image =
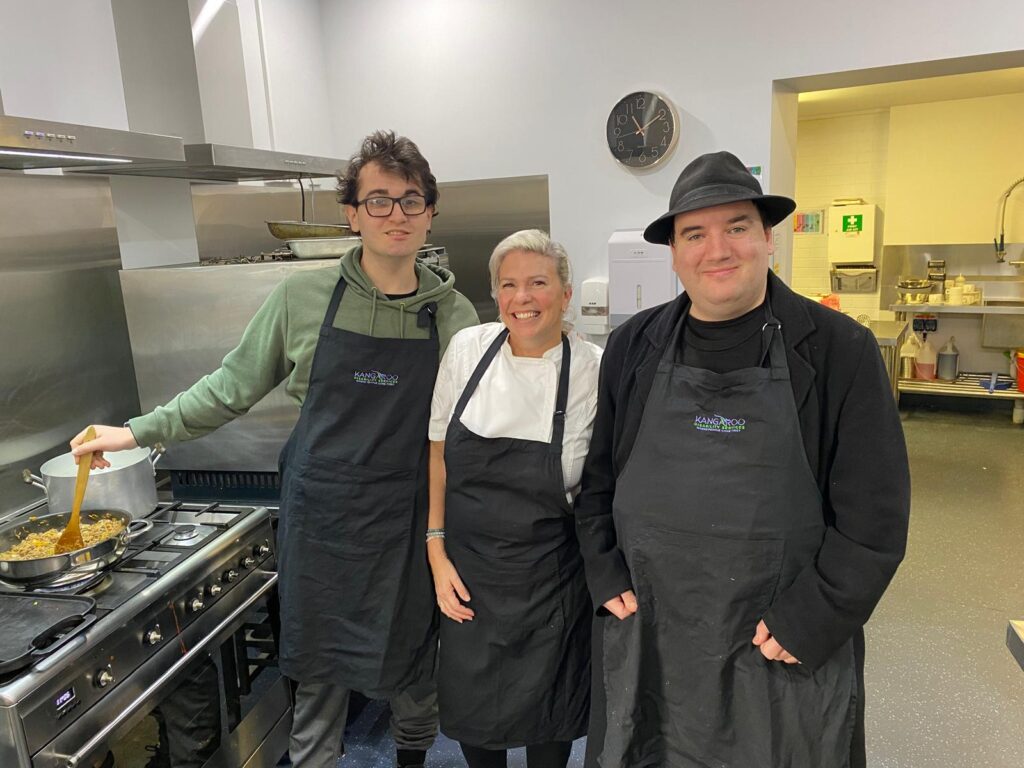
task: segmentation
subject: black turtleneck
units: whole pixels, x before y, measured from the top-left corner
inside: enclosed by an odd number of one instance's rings
[[[688,315],[685,321],[680,343],[682,363],[688,366],[709,370],[718,373],[727,373],[740,369],[760,366],[764,351],[762,329],[765,323],[765,303],[738,317],[723,321],[703,321]]]

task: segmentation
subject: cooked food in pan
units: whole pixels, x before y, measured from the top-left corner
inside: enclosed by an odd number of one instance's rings
[[[53,556],[57,542],[64,528],[59,527],[44,531],[35,532],[25,535],[17,545],[0,553],[0,560],[11,561],[31,560]],[[120,519],[102,518],[95,522],[82,522],[81,531],[85,549],[121,533],[125,526]]]

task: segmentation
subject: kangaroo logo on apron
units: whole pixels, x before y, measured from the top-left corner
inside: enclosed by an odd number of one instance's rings
[[[717,414],[709,415],[699,414],[694,417],[694,426],[698,431],[720,433],[736,433],[744,431],[746,426],[746,420],[742,418],[730,418]]]

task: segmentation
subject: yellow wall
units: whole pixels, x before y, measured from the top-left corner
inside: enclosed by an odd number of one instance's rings
[[[827,210],[835,198],[859,197],[885,210],[886,173],[888,137],[888,109],[834,117],[803,120],[798,123],[795,195],[799,210]],[[830,293],[830,285],[826,234],[794,233],[792,285],[795,290],[806,293]],[[867,294],[841,294],[841,308],[855,317],[865,314],[874,319],[887,319],[890,314],[880,312],[878,291]]]
[[[997,205],[1002,194],[1017,179],[1024,176],[1024,93],[894,107],[890,108],[884,240],[885,244],[990,243],[998,229]],[[1006,243],[1024,241],[1024,184],[1009,197],[1006,216]]]

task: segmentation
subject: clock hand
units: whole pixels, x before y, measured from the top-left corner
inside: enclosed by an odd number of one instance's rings
[[[654,122],[660,119],[665,119],[661,116],[659,111],[659,115],[655,117],[650,121],[645,124],[641,129],[641,130],[645,129],[651,125]],[[636,122],[635,119],[634,117],[634,122]]]
[[[636,126],[638,130],[635,131],[635,135],[645,136],[644,131],[644,127],[641,127],[639,123],[634,116],[630,116]]]

